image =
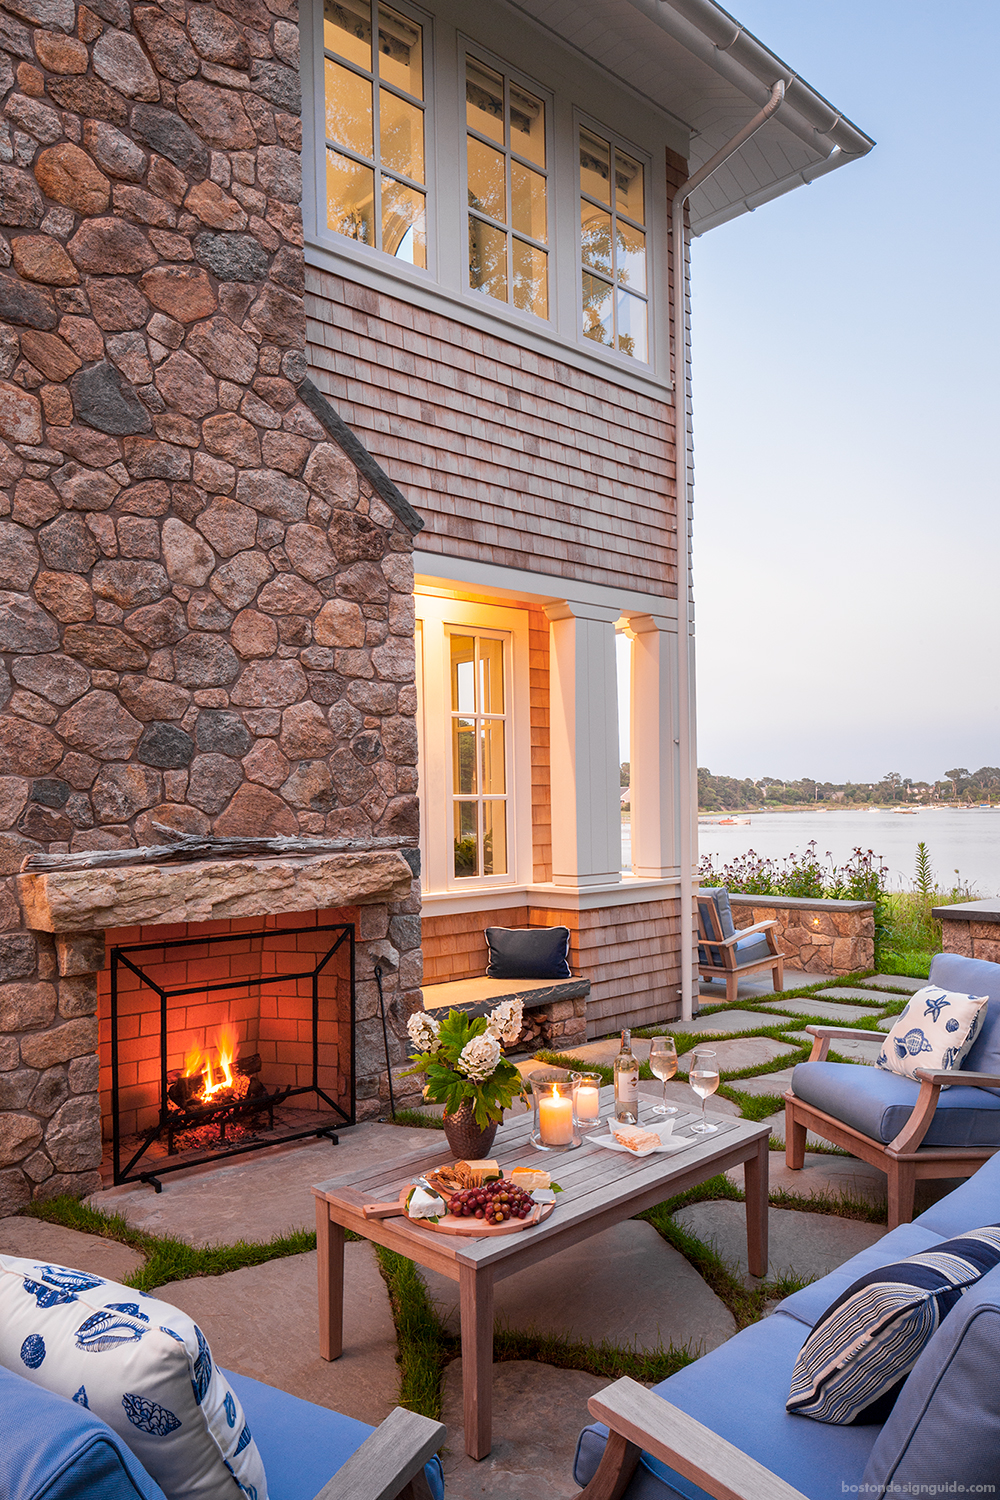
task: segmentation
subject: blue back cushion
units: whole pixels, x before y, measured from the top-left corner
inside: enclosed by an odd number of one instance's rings
[[[565,926],[546,928],[528,928],[510,929],[489,926],[485,932],[489,952],[488,977],[504,979],[546,979],[559,980],[572,978],[572,973],[567,958],[571,933]]]
[[[941,1486],[940,1494],[979,1487],[981,1493],[992,1493],[1000,1475],[1000,1315],[1000,1267],[967,1291],[926,1347],[912,1371],[872,1451],[863,1479],[872,1494],[884,1492],[878,1486],[895,1485],[893,1493],[920,1492],[917,1486]]]
[[[699,890],[697,900],[700,930],[703,938],[719,941],[733,936],[736,929],[733,921],[728,889],[720,887],[704,887]],[[699,947],[699,962],[720,967],[725,963],[721,949],[702,943]]]
[[[0,1495],[5,1500],[102,1500],[164,1500],[163,1493],[111,1429],[84,1407],[35,1385],[18,1374],[0,1367]]]
[[[993,1073],[1000,1073],[1000,965],[955,954],[939,953],[933,958],[930,970],[930,982],[946,989],[971,994],[988,996],[989,1001],[979,1034],[962,1064],[963,1070]]]

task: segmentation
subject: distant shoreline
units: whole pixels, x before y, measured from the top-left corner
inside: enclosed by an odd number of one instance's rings
[[[955,801],[935,801],[934,803],[896,804],[806,802],[799,804],[790,804],[779,807],[744,807],[737,809],[709,811],[698,810],[699,821],[765,815],[810,812],[860,812],[909,813],[938,810],[1000,810],[1000,804],[968,804]]]

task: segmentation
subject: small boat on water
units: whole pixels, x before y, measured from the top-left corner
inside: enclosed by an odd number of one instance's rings
[[[749,825],[752,820],[748,817],[743,817],[739,818],[727,817],[718,820],[717,826],[732,826],[744,824]]]

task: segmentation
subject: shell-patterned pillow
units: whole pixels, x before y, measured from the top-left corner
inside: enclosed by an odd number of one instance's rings
[[[986,1013],[988,997],[947,991],[937,986],[928,985],[915,993],[895,1021],[876,1060],[876,1066],[905,1077],[914,1078],[916,1069],[958,1070],[977,1037]]]
[[[124,1441],[170,1500],[268,1500],[263,1464],[237,1398],[213,1360],[208,1343],[194,1321],[178,1309],[135,1290],[88,1273],[32,1260],[0,1256],[0,1364],[38,1385],[87,1407]]]

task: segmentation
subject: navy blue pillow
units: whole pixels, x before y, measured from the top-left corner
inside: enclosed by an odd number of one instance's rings
[[[489,954],[488,977],[504,979],[545,979],[558,980],[572,978],[572,972],[567,961],[570,933],[565,926],[546,928],[527,928],[509,929],[489,926],[485,931]]]
[[[974,1230],[895,1263],[877,1268],[856,1280],[823,1314],[802,1346],[795,1366],[786,1410],[836,1425],[885,1420],[909,1372],[946,1315],[961,1299],[963,1292],[1000,1263],[1000,1224]]]

